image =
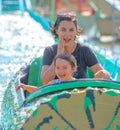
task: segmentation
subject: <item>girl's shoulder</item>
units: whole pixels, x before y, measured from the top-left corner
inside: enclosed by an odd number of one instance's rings
[[[47,85],[53,84],[56,83],[56,80],[53,80],[49,81]]]
[[[60,79],[56,79],[54,80],[50,80],[52,81],[48,82],[48,85],[56,83],[61,83]]]
[[[55,82],[56,83],[61,83],[61,80],[60,79],[56,79]]]

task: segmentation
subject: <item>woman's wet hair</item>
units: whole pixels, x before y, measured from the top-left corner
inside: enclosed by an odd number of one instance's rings
[[[73,67],[77,66],[77,63],[75,58],[72,54],[66,53],[62,53],[58,55],[54,58],[54,64],[56,64],[56,60],[60,58],[61,59],[68,61],[70,63],[71,67]]]
[[[77,35],[75,36],[79,36],[82,30],[82,29],[79,28],[77,24],[76,14],[72,12],[67,12],[65,13],[59,13],[57,16],[57,18],[53,26],[51,25],[50,24],[50,29],[52,33],[55,38],[58,38],[58,34],[56,32],[57,28],[58,30],[59,24],[63,21],[72,21],[75,25],[77,29]]]

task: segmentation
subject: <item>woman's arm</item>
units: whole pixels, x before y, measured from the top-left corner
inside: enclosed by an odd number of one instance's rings
[[[99,63],[98,63],[94,65],[89,68],[93,71],[94,75],[95,78],[99,78],[110,79],[110,73],[104,69],[103,68]]]
[[[51,54],[52,50],[54,53],[55,49],[52,47],[50,48],[45,49],[43,57],[44,59],[43,60],[45,64],[44,63],[42,67],[41,76],[40,77],[44,85],[45,84],[46,84],[50,81],[55,79],[55,72],[54,68],[54,64],[53,60],[51,65],[47,65],[49,60],[50,59],[54,59],[53,55]],[[57,54],[55,55],[57,55],[64,52],[64,44],[62,43],[63,44],[59,43],[58,42],[57,49]]]
[[[41,73],[41,77],[40,77],[43,83],[43,84],[47,84],[47,83],[55,78],[55,72],[54,68],[54,64],[53,62],[50,66],[48,65],[43,65]]]

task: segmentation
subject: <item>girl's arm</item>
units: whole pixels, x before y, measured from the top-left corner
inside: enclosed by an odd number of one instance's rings
[[[17,91],[21,88],[22,88],[27,91],[31,93],[32,92],[34,91],[39,87],[27,85],[21,83],[16,87],[16,91]]]

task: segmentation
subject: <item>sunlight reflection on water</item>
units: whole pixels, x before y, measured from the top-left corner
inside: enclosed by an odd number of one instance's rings
[[[21,67],[22,66],[26,64],[24,63],[29,63],[30,59],[31,59],[36,56],[39,56],[41,52],[40,49],[42,47],[49,46],[47,45],[51,45],[55,42],[54,41],[50,33],[43,30],[42,26],[38,23],[36,22],[26,13],[24,17],[22,17],[19,15],[11,15],[13,14],[1,15],[0,18],[0,61],[0,104],[1,104],[4,92],[7,86],[7,85],[13,76]]]

